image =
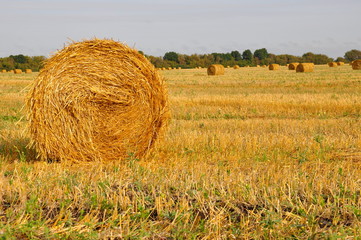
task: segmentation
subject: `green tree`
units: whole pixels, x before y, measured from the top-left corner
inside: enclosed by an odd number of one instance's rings
[[[173,61],[177,63],[178,63],[178,54],[175,52],[169,52],[165,53],[165,54],[163,58],[163,60]]]
[[[18,55],[14,55],[16,56],[10,55],[10,58],[13,58],[16,63],[20,63],[22,64],[27,62],[27,59],[24,55],[20,54]]]
[[[345,53],[344,57],[346,60],[351,62],[352,61],[359,59],[361,59],[361,51],[359,50],[354,49],[352,50],[351,50]]]
[[[261,48],[263,49],[259,49],[255,50],[254,55],[254,57],[259,58],[257,59],[262,60],[268,58],[268,54],[269,56],[267,49],[265,48]]]
[[[347,60],[345,58],[339,57],[338,58],[337,57],[335,61],[338,62],[344,62]]]
[[[233,57],[235,61],[238,61],[242,59],[241,55],[239,51],[236,50],[231,52],[231,56]]]
[[[242,53],[242,56],[243,60],[250,61],[252,61],[253,57],[253,55],[251,51],[251,50],[248,49],[246,50]]]

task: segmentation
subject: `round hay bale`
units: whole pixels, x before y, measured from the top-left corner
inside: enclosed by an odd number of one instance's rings
[[[234,65],[233,68],[235,69],[239,69],[241,67],[238,65]]]
[[[143,156],[151,149],[158,138],[163,131],[169,116],[167,95],[163,81],[153,65],[139,52],[127,46],[112,40],[105,40],[94,39],[70,44],[56,53],[46,61],[44,66],[35,80],[29,92],[27,99],[28,116],[29,124],[28,129],[32,144],[36,149],[40,158],[44,160],[48,159],[74,162],[81,161],[116,161],[132,157],[139,158]]]
[[[295,63],[297,62],[288,64],[288,69],[291,70],[296,70],[296,69],[299,64],[300,63]]]
[[[352,63],[352,69],[355,70],[361,70],[361,59],[357,60],[354,60]]]
[[[223,65],[219,64],[212,64],[214,65],[210,65],[207,70],[207,74],[210,75],[224,75],[225,70]]]
[[[342,62],[337,62],[337,65],[340,66],[344,65],[346,63]]]
[[[22,70],[20,69],[15,69],[14,72],[14,74],[21,74],[22,72]]]
[[[25,73],[32,73],[32,70],[31,69],[27,69],[26,68]]]
[[[8,72],[4,69],[0,72],[4,73]]]
[[[314,68],[314,64],[312,63],[302,63],[298,64],[296,68],[296,72],[313,72]]]
[[[279,70],[280,66],[279,64],[270,64],[269,66],[269,70]]]
[[[328,65],[330,67],[336,67],[339,65],[335,62],[329,62]]]

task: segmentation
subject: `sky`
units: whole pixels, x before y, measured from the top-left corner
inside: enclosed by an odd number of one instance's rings
[[[201,54],[217,52],[224,53],[236,50],[242,53],[246,49],[253,51],[265,47],[269,53],[280,54],[289,54],[300,56],[307,52],[325,54],[333,58],[344,56],[344,53],[352,49],[361,50],[361,33],[359,26],[361,19],[361,0],[198,0],[57,0],[0,0],[0,57],[21,54],[32,56],[49,56],[72,41],[79,41],[96,37],[116,40],[142,51],[147,55],[162,56],[167,52],[172,51],[183,54]]]

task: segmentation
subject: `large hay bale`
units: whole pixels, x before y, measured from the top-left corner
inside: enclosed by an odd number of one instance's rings
[[[104,40],[94,39],[68,45],[48,59],[30,89],[27,101],[29,124],[28,128],[32,143],[35,147],[41,159],[80,161],[115,161],[128,158],[130,156],[137,158],[144,156],[154,145],[166,123],[169,116],[168,112],[167,95],[162,79],[152,64],[139,52],[113,40]]]
[[[269,66],[269,70],[279,70],[280,66],[279,64],[270,64]]]
[[[298,64],[296,68],[296,72],[313,72],[314,68],[314,64],[312,63],[302,63]]]
[[[296,69],[299,64],[300,63],[295,63],[297,62],[288,64],[288,69],[291,70],[296,70]]]
[[[330,67],[336,67],[339,65],[335,62],[329,62],[328,65]]]
[[[22,70],[20,69],[15,69],[14,72],[14,74],[21,74],[22,72]]]
[[[210,75],[224,75],[225,71],[224,66],[219,64],[212,64],[214,65],[210,65],[207,70],[207,74]]]
[[[361,59],[357,60],[354,60],[352,63],[352,69],[355,70],[361,70]]]

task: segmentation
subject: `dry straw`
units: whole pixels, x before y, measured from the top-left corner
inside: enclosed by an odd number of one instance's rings
[[[328,65],[330,67],[336,67],[339,65],[335,62],[329,62]]]
[[[295,63],[297,62],[288,64],[288,69],[291,70],[296,70],[296,69],[299,64],[300,63]]]
[[[22,72],[22,70],[20,69],[15,69],[14,72],[16,74],[21,74]]]
[[[314,64],[312,63],[302,63],[298,64],[296,68],[296,72],[313,72],[314,70]]]
[[[279,70],[280,66],[279,64],[270,64],[269,66],[269,70]]]
[[[212,64],[214,65],[210,65],[207,70],[207,74],[210,75],[224,75],[225,71],[225,69],[223,65],[217,64]]]
[[[32,73],[32,70],[31,69],[27,69],[26,68],[25,73]]]
[[[353,70],[361,70],[361,59],[357,60],[355,60],[352,62],[352,66]]]
[[[164,128],[169,117],[167,99],[167,95],[163,81],[154,67],[143,55],[123,44],[110,40],[93,39],[68,45],[48,59],[33,84],[27,99],[29,125],[28,127],[31,139],[41,159],[47,159],[76,162],[81,161],[117,161],[131,156],[137,158],[144,156],[154,145]]]

